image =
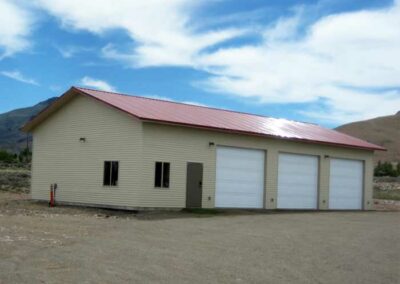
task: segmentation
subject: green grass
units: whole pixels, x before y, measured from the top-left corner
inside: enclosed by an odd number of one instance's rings
[[[378,199],[392,200],[396,200],[400,201],[400,190],[389,190],[385,191],[379,190],[374,190],[373,197],[373,198]]]

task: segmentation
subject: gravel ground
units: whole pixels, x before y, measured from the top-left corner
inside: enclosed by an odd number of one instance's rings
[[[400,201],[398,200],[388,200],[378,199],[374,199],[374,210],[381,211],[400,211]]]
[[[359,212],[293,213],[245,213],[207,215],[184,213],[151,213],[139,214],[116,211],[67,207],[47,208],[45,204],[27,201],[24,194],[0,193],[0,283],[398,283],[400,276],[400,212]]]

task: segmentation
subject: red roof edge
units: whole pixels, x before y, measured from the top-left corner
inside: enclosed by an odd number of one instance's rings
[[[358,146],[353,145],[322,141],[316,140],[297,138],[293,138],[278,136],[252,132],[222,128],[210,126],[205,126],[187,123],[175,122],[176,121],[161,120],[145,118],[139,116],[129,112],[114,105],[108,102],[102,100],[87,93],[80,88],[73,86],[51,104],[41,111],[24,125],[24,126],[20,128],[23,131],[29,131],[31,128],[31,124],[40,116],[47,111],[62,98],[68,94],[72,91],[74,91],[84,96],[89,97],[106,105],[123,112],[135,118],[143,121],[150,122],[182,126],[201,129],[209,129],[223,132],[240,134],[261,137],[265,137],[282,140],[302,142],[306,143],[327,145],[344,147],[349,148],[357,149],[387,151],[386,148],[367,142],[374,146],[370,147]],[[119,94],[117,93],[108,92],[114,94]]]
[[[348,144],[344,144],[338,143],[313,140],[298,138],[290,138],[272,135],[263,134],[259,134],[252,132],[242,131],[238,130],[234,130],[223,128],[214,127],[197,125],[185,123],[180,123],[163,120],[149,119],[145,119],[139,118],[146,122],[160,123],[163,124],[176,125],[193,128],[204,129],[209,129],[229,133],[240,134],[252,136],[263,137],[267,137],[273,139],[292,141],[303,142],[311,144],[315,144],[337,146],[348,148],[357,149],[372,150],[387,151],[387,149],[378,145],[374,145],[377,147],[369,147],[353,146]]]

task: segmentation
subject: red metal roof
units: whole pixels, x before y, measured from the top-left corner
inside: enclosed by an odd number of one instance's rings
[[[300,140],[306,142],[317,143],[374,150],[385,150],[385,148],[345,134],[313,124],[281,119],[225,110],[173,102],[108,92],[82,88],[72,87],[81,93],[87,95],[143,120],[176,124],[194,127],[207,128],[239,133],[274,137],[282,139]]]
[[[212,129],[221,131],[239,133],[250,135],[265,136],[281,139],[301,141],[309,143],[327,144],[345,147],[358,148],[370,150],[386,150],[385,148],[345,134],[313,124],[244,113],[220,109],[199,106],[135,96],[95,90],[84,88],[73,87],[58,100],[52,104],[60,106],[63,102],[62,98],[71,94],[71,90],[93,98],[142,120],[156,122],[180,125],[192,127]],[[51,106],[40,113],[23,127],[22,130],[28,131],[38,123],[46,116],[46,112],[51,112]]]

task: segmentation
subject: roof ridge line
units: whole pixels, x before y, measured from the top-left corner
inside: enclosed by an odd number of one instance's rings
[[[315,123],[309,122],[300,121],[284,118],[279,118],[263,115],[239,111],[220,108],[214,107],[197,105],[180,102],[160,99],[147,97],[138,95],[132,95],[124,93],[114,92],[95,89],[83,87],[79,87],[73,86],[73,88],[100,92],[117,95],[123,96],[134,97],[143,99],[152,100],[170,103],[189,106],[200,108],[210,109],[215,110],[233,113],[243,114],[253,116],[278,120],[280,119],[294,122],[298,123],[309,124],[318,126],[320,125]]]

